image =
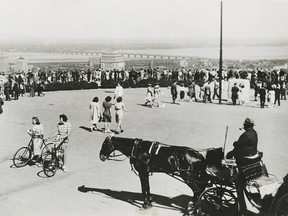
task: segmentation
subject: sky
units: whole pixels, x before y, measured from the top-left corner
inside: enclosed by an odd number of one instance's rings
[[[178,41],[185,40],[218,40],[220,36],[220,0],[0,0],[0,40],[52,40],[120,40],[160,40],[164,41],[174,40]],[[223,39],[230,40],[253,40],[260,41],[265,40],[288,39],[288,30],[287,26],[288,16],[288,0],[222,0],[223,4]]]

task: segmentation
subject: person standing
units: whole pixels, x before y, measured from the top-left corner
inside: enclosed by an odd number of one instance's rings
[[[172,101],[173,105],[174,104],[177,98],[177,93],[178,95],[177,88],[177,84],[176,86],[177,82],[178,81],[174,81],[172,85],[171,84],[171,89]]]
[[[114,95],[114,99],[118,99],[116,98],[121,97],[123,98],[124,93],[123,88],[120,83],[117,83],[117,85],[115,89]]]
[[[161,106],[160,97],[161,92],[160,87],[157,83],[154,88],[154,107],[159,107]]]
[[[154,89],[151,84],[148,84],[146,96],[145,101],[145,106],[153,107],[154,95],[153,97],[154,93]]]
[[[205,104],[207,100],[211,103],[212,103],[211,98],[211,89],[209,81],[208,83],[207,81],[204,85],[204,96],[203,100]]]
[[[34,97],[35,95],[35,86],[36,84],[34,78],[31,78],[30,81],[30,97]]]
[[[237,83],[234,83],[234,85],[231,90],[232,92],[232,97],[231,95],[232,99],[231,97],[233,104],[233,105],[237,105],[236,104],[238,97],[239,88],[237,87]]]
[[[94,97],[92,101],[89,105],[90,113],[90,117],[89,119],[91,124],[91,128],[90,129],[92,133],[93,131],[93,130],[97,131],[97,124],[99,121],[101,117],[101,113],[100,104],[97,102],[99,101],[98,97]]]
[[[278,102],[278,106],[280,106],[280,96],[281,92],[280,85],[278,84],[275,90],[275,99],[274,104],[275,106],[277,101]]]
[[[274,84],[271,86],[271,90],[270,88],[267,93],[268,95],[269,100],[268,107],[270,108],[274,107],[275,97],[275,90],[276,86]]]
[[[19,95],[20,91],[19,84],[16,82],[14,82],[13,89],[14,95],[14,99],[17,100],[19,99]]]
[[[3,108],[4,102],[2,98],[1,97],[0,95],[0,114],[4,113],[3,112]]]
[[[7,101],[11,101],[10,92],[10,86],[8,81],[4,83],[4,88],[5,100]]]
[[[246,87],[242,84],[240,84],[239,93],[238,91],[239,95],[239,99],[240,105],[245,106],[245,100],[244,87]]]
[[[109,96],[107,96],[104,101],[102,107],[103,111],[103,115],[101,116],[103,116],[104,128],[104,132],[107,133],[111,133],[110,127],[111,125],[112,117],[111,112],[111,108],[113,104],[111,102],[112,98]]]
[[[193,80],[188,87],[188,93],[187,93],[190,99],[189,102],[192,102],[192,99],[195,98],[195,84]]]
[[[33,153],[34,155],[33,160],[36,162],[40,162],[39,160],[41,159],[40,154],[41,156],[41,152],[43,141],[43,134],[44,130],[42,125],[40,122],[38,117],[32,117],[32,125],[33,125],[32,129],[28,130],[27,133],[31,136],[33,144]]]
[[[185,92],[184,82],[181,82],[179,90],[180,90],[180,103],[182,106],[184,102]]]
[[[262,84],[260,90],[259,88],[260,102],[260,107],[263,108],[265,107],[266,93],[266,87],[265,89],[264,84]],[[276,90],[275,92],[275,97],[276,95]]]
[[[67,147],[69,135],[70,135],[71,127],[70,121],[69,123],[66,115],[65,114],[61,114],[60,116],[59,114],[59,122],[57,125],[57,130],[53,137],[54,137],[54,142],[58,145],[62,144],[60,148],[63,150],[63,162],[62,169],[65,173],[66,171],[65,166],[67,157],[66,154]]]
[[[219,91],[219,84],[216,79],[213,81],[214,85],[214,90],[212,99],[214,100],[216,95],[217,98],[219,98],[218,89]]]
[[[115,105],[116,116],[117,130],[116,128],[117,133],[120,133],[124,131],[122,128],[122,122],[124,114],[124,111],[128,112],[129,111],[125,108],[125,104],[122,101],[122,97],[119,97],[116,99],[117,103]]]

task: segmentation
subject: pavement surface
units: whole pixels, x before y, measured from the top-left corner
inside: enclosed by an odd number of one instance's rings
[[[113,89],[94,90],[67,91],[57,92],[47,92],[44,97],[22,97],[17,101],[4,102],[4,113],[0,115],[0,169],[1,173],[0,188],[0,215],[7,216],[84,216],[97,215],[101,216],[116,215],[186,216],[187,203],[191,201],[192,191],[183,183],[165,174],[154,173],[150,178],[151,195],[154,201],[154,207],[144,211],[140,209],[142,202],[140,179],[132,172],[128,158],[120,162],[112,161],[102,162],[99,158],[99,152],[104,139],[108,135],[99,131],[89,132],[89,104],[96,95],[102,102],[107,95],[113,96]],[[281,179],[288,173],[288,163],[287,154],[288,150],[287,115],[288,101],[281,101],[281,107],[260,109],[259,102],[250,101],[245,107],[239,106],[232,106],[228,101],[220,104],[216,100],[211,104],[198,103],[185,101],[184,105],[172,104],[169,89],[162,88],[162,107],[155,109],[148,108],[143,105],[146,89],[124,89],[124,102],[129,112],[125,113],[123,124],[124,132],[117,136],[143,139],[162,142],[166,144],[186,146],[198,149],[213,147],[223,147],[226,127],[228,125],[228,133],[226,145],[226,152],[232,149],[232,144],[240,135],[244,131],[238,131],[246,117],[254,118],[259,138],[259,150],[264,152],[263,160],[267,167],[269,172]],[[45,137],[52,136],[56,130],[56,126],[62,113],[66,114],[72,125],[71,135],[67,152],[67,172],[58,171],[54,177],[48,178],[44,175],[41,167],[26,166],[22,168],[14,168],[12,159],[15,152],[21,147],[27,145],[30,139],[26,131],[32,127],[31,118],[37,115],[44,126]],[[111,129],[116,129],[114,110]],[[103,122],[98,127],[103,128]]]

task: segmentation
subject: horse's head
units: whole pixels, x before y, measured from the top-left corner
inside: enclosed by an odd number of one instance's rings
[[[112,139],[112,136],[107,136],[104,141],[102,145],[102,147],[100,151],[99,157],[101,161],[104,161],[109,158],[110,154],[115,150],[111,139]]]

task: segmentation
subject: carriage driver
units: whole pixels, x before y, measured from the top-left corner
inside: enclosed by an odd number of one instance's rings
[[[244,129],[245,131],[244,133],[240,135],[239,139],[233,143],[234,149],[231,151],[227,153],[226,158],[230,159],[234,157],[235,157],[237,165],[244,164],[248,161],[249,161],[249,158],[253,158],[258,155],[257,148],[258,138],[257,133],[254,129],[254,122],[255,121],[250,118],[246,118],[243,124],[243,128],[240,130]],[[235,179],[236,184],[236,188],[238,199],[240,206],[240,211],[243,215],[246,212],[247,208],[245,201],[244,194],[243,189],[244,191],[245,184],[244,179],[240,178],[242,177],[238,175],[236,175],[234,181]]]
[[[256,155],[257,153],[257,148],[258,138],[257,133],[254,129],[254,122],[255,121],[250,118],[246,118],[243,124],[243,128],[240,130],[244,129],[246,131],[239,137],[238,141],[233,142],[234,149],[231,151],[227,153],[226,158],[230,159],[234,157],[236,158],[236,162],[240,163],[246,159],[244,158],[252,157]]]

